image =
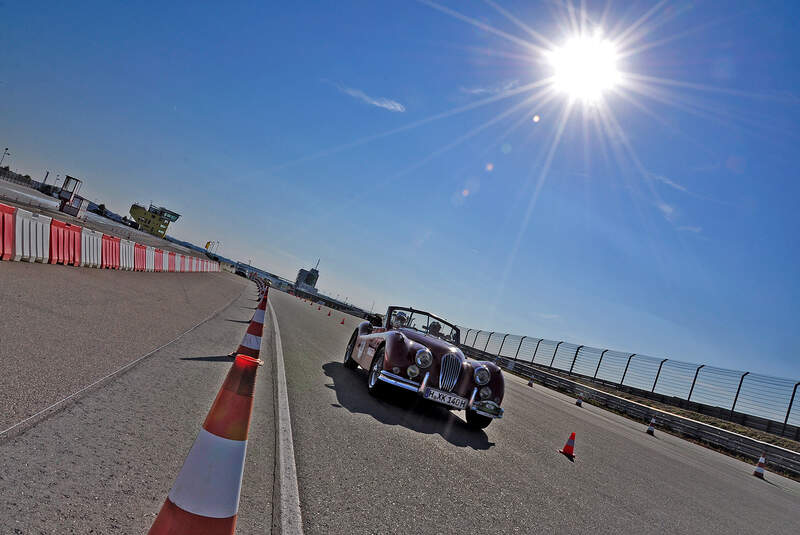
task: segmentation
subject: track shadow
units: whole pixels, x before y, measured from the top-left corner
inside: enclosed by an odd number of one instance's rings
[[[322,366],[325,374],[333,380],[333,384],[325,385],[336,392],[338,404],[331,404],[343,408],[353,413],[368,414],[383,424],[392,425],[399,425],[420,433],[441,435],[443,439],[457,447],[470,447],[477,450],[486,450],[494,445],[483,430],[476,430],[471,428],[453,413],[435,404],[422,400],[412,393],[397,389],[391,391],[385,399],[377,399],[368,393],[366,385],[367,372],[361,369],[348,371],[341,363],[331,362]]]
[[[219,362],[231,362],[235,359],[227,354],[223,356],[215,356],[193,357],[188,357],[182,358],[179,360],[192,361],[196,361]]]
[[[226,319],[225,321],[244,324],[248,324],[252,321],[250,320],[242,320]]]

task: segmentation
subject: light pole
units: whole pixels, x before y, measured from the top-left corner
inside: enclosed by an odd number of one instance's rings
[[[2,157],[0,157],[0,164],[1,166],[4,159],[6,156],[10,156],[10,154],[7,147],[6,147],[3,152]]]

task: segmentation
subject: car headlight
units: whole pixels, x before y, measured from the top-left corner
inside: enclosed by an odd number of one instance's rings
[[[409,378],[413,379],[417,377],[418,376],[420,372],[419,368],[415,365],[411,364],[413,365],[408,366],[407,370],[407,374]]]
[[[431,366],[433,359],[433,355],[426,347],[417,351],[415,359],[416,364],[421,368],[425,369]]]
[[[474,372],[474,376],[475,382],[479,385],[485,385],[489,382],[491,375],[489,370],[485,366],[481,366],[476,368]]]
[[[480,389],[478,393],[481,400],[485,400],[491,397],[492,393],[492,392],[490,388],[491,387],[485,386],[481,388]]]

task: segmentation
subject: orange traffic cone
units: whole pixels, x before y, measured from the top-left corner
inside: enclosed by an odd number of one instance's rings
[[[569,460],[574,462],[575,457],[574,452],[575,436],[575,432],[572,432],[565,445],[563,449],[557,451],[567,457]]]
[[[231,356],[239,354],[247,355],[254,358],[258,358],[260,353],[261,339],[263,332],[263,325],[265,317],[266,305],[268,295],[266,292],[261,299],[256,309],[246,332],[238,348]]]
[[[344,325],[345,321],[345,317],[344,319],[343,317],[340,323],[342,325]]]
[[[528,384],[529,387],[532,387],[533,385],[533,378],[532,375],[529,379]]]
[[[765,458],[763,453],[762,453],[757,464],[753,473],[754,476],[764,480],[765,470],[764,471],[765,464]]]
[[[321,310],[321,306],[318,306],[318,310]]]
[[[232,535],[235,529],[250,420],[251,416],[256,373],[261,361],[238,354],[171,489],[157,517],[150,530],[148,535],[182,535],[195,534],[218,535]]]
[[[582,394],[578,394],[578,396],[576,400],[575,405],[582,408],[583,396]]]
[[[327,316],[330,317],[331,316],[331,312],[329,310]]]
[[[654,436],[654,432],[655,430],[654,426],[655,422],[656,422],[654,417],[652,417],[649,425],[646,431],[646,433],[652,436]]]

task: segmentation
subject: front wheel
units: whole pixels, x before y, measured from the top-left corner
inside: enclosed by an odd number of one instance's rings
[[[356,342],[357,338],[357,332],[354,332],[350,340],[346,349],[344,357],[343,366],[348,369],[356,369],[358,365],[356,361],[352,357]]]
[[[492,422],[492,418],[487,417],[479,414],[471,410],[466,410],[466,419],[469,426],[475,429],[484,429]]]
[[[379,377],[384,365],[384,349],[382,346],[376,353],[371,365],[368,376],[368,390],[370,395],[377,397],[382,396],[385,392],[388,385],[380,380]]]

